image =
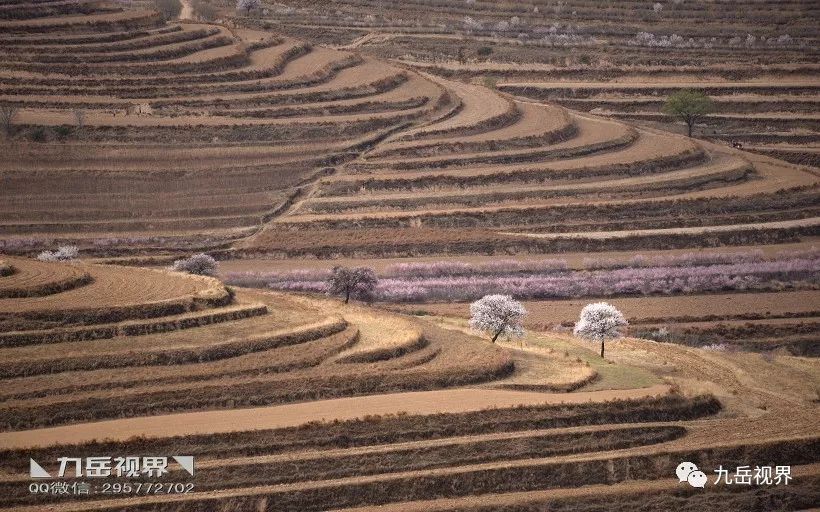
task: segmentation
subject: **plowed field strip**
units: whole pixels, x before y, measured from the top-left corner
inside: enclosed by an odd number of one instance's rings
[[[438,412],[468,412],[493,407],[510,407],[521,404],[539,404],[578,403],[619,399],[633,399],[661,395],[669,390],[664,384],[644,389],[567,393],[545,393],[467,388],[364,396],[237,410],[199,412],[105,421],[25,431],[0,433],[0,448],[4,449],[43,446],[60,443],[80,443],[98,439],[125,440],[134,436],[163,437],[290,427],[317,420],[354,419],[362,416],[403,412],[410,414],[432,414]]]

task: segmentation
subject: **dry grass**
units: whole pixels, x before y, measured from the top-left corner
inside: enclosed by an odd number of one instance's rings
[[[569,0],[558,5],[525,2],[455,4],[444,0],[337,2],[332,12],[322,3],[283,0],[255,16],[236,15],[229,24],[163,24],[156,13],[89,2],[5,0],[0,9],[0,99],[22,106],[3,148],[0,237],[5,252],[30,255],[62,243],[78,243],[84,256],[120,257],[119,263],[166,262],[182,254],[207,250],[218,256],[336,259],[451,257],[481,259],[565,253],[576,268],[590,251],[698,250],[725,245],[808,244],[817,236],[818,173],[784,162],[726,147],[734,137],[762,152],[812,164],[818,129],[814,25],[800,2],[758,3],[738,12],[696,2],[667,2],[660,6]],[[0,467],[0,508],[7,510],[317,510],[384,506],[384,510],[748,510],[808,508],[818,502],[818,358],[712,350],[630,338],[610,343],[604,361],[595,347],[561,332],[533,332],[520,343],[495,346],[464,331],[465,304],[424,305],[428,312],[462,318],[429,320],[330,300],[224,288],[218,281],[154,270],[107,266],[42,264],[3,254],[0,263],[0,407],[3,431],[61,425],[83,435],[61,438],[61,430],[4,432],[3,439],[82,440],[82,445],[3,451]],[[673,324],[695,346],[710,336],[759,348],[816,349],[816,291],[611,300],[642,330]],[[202,458],[197,492],[188,495],[61,501],[27,494],[26,458],[48,461],[63,453],[190,453]],[[712,470],[715,465],[793,464],[796,480],[782,488],[684,490],[668,479],[682,458]],[[656,113],[667,94],[688,85],[714,94],[721,110],[698,127],[713,143],[658,131],[680,129]],[[576,301],[528,302],[530,328],[565,330],[583,304]],[[158,413],[188,413],[199,435],[158,439],[124,435],[152,433]],[[643,30],[692,37],[686,48],[641,45],[634,35]],[[259,430],[278,411],[291,411],[289,428]],[[773,36],[773,40],[730,43],[732,33]],[[110,427],[119,441],[87,443]],[[413,403],[414,389],[432,393],[425,403]],[[74,109],[83,109],[85,124],[77,127]],[[776,39],[786,26],[793,41]],[[502,407],[475,411],[474,403]]]
[[[30,304],[14,302],[15,309],[6,312],[8,323],[39,322],[34,330],[3,334],[2,359],[8,363],[0,376],[4,381],[4,399],[0,406],[8,417],[7,428],[59,423],[88,419],[218,407],[277,403],[405,389],[428,389],[486,380],[510,371],[512,365],[505,353],[468,337],[451,341],[439,332],[402,316],[332,301],[246,291],[228,292],[216,279],[147,269],[80,264],[94,279],[81,296],[85,308],[72,308],[72,290],[58,294],[61,300],[44,297]],[[233,306],[209,296],[219,289]],[[65,263],[45,266],[60,271]],[[78,327],[63,327],[73,322],[83,324]],[[131,304],[132,296],[145,301]]]

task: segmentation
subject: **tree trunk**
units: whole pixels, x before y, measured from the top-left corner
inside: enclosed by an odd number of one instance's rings
[[[503,329],[501,330],[499,330],[493,337],[491,341],[493,342],[491,343],[495,343],[497,339],[503,331]]]
[[[604,344],[604,340],[601,340],[601,357],[603,360],[604,356],[604,348],[605,350]]]
[[[350,289],[346,290],[345,304],[347,304],[349,303],[350,295]]]
[[[688,135],[691,139],[693,129],[694,121],[687,121],[688,131]]]

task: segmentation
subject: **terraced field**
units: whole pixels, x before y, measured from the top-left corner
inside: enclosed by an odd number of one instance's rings
[[[540,104],[516,101],[508,103],[511,114],[478,120],[466,109],[444,120],[440,131],[432,122],[422,132],[393,136],[333,176],[322,178],[310,195],[267,225],[263,231],[237,245],[245,250],[284,256],[390,256],[438,254],[542,252],[685,248],[704,245],[704,237],[726,245],[784,242],[816,233],[817,175],[784,163],[670,135],[647,128],[637,128]],[[458,127],[462,116],[467,135],[462,136]]]
[[[718,2],[534,2],[412,0],[405,2],[284,0],[244,12],[217,2],[220,23],[193,21],[196,7],[186,0],[181,20],[164,21],[149,2],[0,0],[0,105],[15,112],[0,146],[0,486],[0,511],[546,510],[805,510],[820,504],[819,239],[820,176],[816,170],[817,5],[801,0],[752,3],[740,11]],[[173,466],[165,481],[191,483],[191,492],[166,496],[101,493],[71,498],[30,492],[29,458],[54,471],[58,456],[190,454],[198,459],[195,478]],[[525,339],[490,344],[465,326],[469,302],[486,293],[513,293],[529,311]],[[592,345],[567,334],[584,304],[609,300],[628,316],[632,337],[610,343],[603,361]],[[667,93],[682,87],[705,88],[720,106],[691,139],[656,113]],[[322,295],[330,267],[338,263],[374,266],[380,277],[373,305],[345,304]],[[791,465],[789,486],[713,485],[717,467]],[[177,273],[163,267],[178,257],[203,250],[220,260],[220,278]],[[681,460],[694,462],[711,477],[706,489],[696,489],[672,477]],[[66,243],[79,246],[79,261],[40,262],[30,256]],[[728,140],[740,140],[749,151],[732,149]]]
[[[731,500],[743,507],[760,501],[762,491],[769,503],[795,508],[808,506],[818,498],[817,360],[783,356],[772,362],[751,354],[723,354],[632,339],[615,343],[609,363],[599,361],[590,347],[570,337],[533,335],[521,349],[496,347],[463,332],[453,324],[431,322],[331,300],[246,290],[227,293],[217,280],[167,272],[77,263],[40,263],[13,257],[3,261],[31,278],[31,288],[41,289],[49,270],[56,281],[80,268],[92,282],[37,297],[40,302],[64,297],[66,307],[81,299],[71,314],[99,330],[100,337],[69,336],[62,324],[39,330],[41,337],[25,337],[31,328],[5,333],[0,350],[3,366],[0,485],[2,510],[308,510],[337,510],[384,505],[390,510],[461,510],[540,507],[555,503],[591,511],[602,499],[627,510],[639,493],[653,492],[656,511],[687,496],[711,511]],[[100,494],[76,499],[28,492],[27,458],[50,462],[68,450],[74,457],[102,453],[187,453],[198,457],[193,491],[169,496]],[[679,460],[693,461],[709,472],[719,464],[754,462],[792,464],[792,480],[788,486],[738,492],[716,485],[704,493],[670,479]],[[97,318],[101,305],[128,306],[137,318]],[[154,314],[159,300],[184,305],[189,311]],[[2,311],[35,310],[32,302],[3,303]],[[148,290],[142,303],[130,303],[131,289]],[[576,381],[576,392],[548,392]],[[183,470],[173,469],[167,478],[185,482]],[[776,421],[787,410],[789,422]]]
[[[213,278],[188,276],[176,273],[109,266],[50,263],[55,281],[77,270],[91,279],[65,291],[54,285],[48,295],[22,299],[0,299],[0,317],[3,327],[0,343],[3,363],[3,427],[16,429],[87,420],[160,413],[188,409],[236,407],[314,399],[369,392],[430,388],[485,380],[510,372],[512,363],[500,350],[478,343],[463,345],[461,340],[444,337],[433,327],[422,327],[398,317],[392,320],[389,313],[374,315],[351,306],[343,315],[334,303],[248,291],[234,293]],[[43,264],[13,257],[9,261],[24,274],[42,273]],[[32,289],[42,289],[42,284],[31,282]]]
[[[495,89],[459,81],[438,69],[412,70],[413,62],[390,63],[357,50],[397,46],[394,38],[369,37],[342,50],[271,32],[265,20],[239,18],[228,26],[187,21],[163,24],[148,12],[88,3],[79,17],[46,9],[47,1],[2,22],[7,29],[0,42],[8,50],[0,68],[0,100],[20,107],[4,147],[11,157],[0,165],[4,181],[1,232],[4,250],[29,254],[56,242],[73,242],[97,256],[209,249],[239,256],[389,256],[667,248],[788,242],[816,234],[817,175],[811,170],[727,148],[581,113],[542,100],[563,101],[548,85],[504,83]],[[646,94],[649,85],[631,80],[627,83],[566,82],[556,86],[569,95]],[[280,5],[269,12],[284,33],[315,21],[311,8],[283,9]],[[711,86],[716,94],[734,95],[741,86],[769,91],[757,82],[737,81]],[[777,86],[811,94],[811,80],[795,79]],[[449,41],[447,34],[419,30],[419,40]],[[488,42],[493,35],[474,28],[466,41]],[[811,48],[811,36],[795,33],[792,45]],[[652,95],[688,85],[681,81],[667,83]],[[350,6],[351,16],[373,6],[371,1]],[[773,47],[746,49],[748,55],[770,55]],[[416,14],[420,6],[410,1],[402,8]],[[450,20],[465,8],[442,11]],[[532,23],[546,15],[533,7]],[[802,3],[781,15],[796,16]],[[606,19],[616,19],[620,10],[612,8]],[[592,110],[574,102],[571,108]],[[507,44],[499,32],[496,43]]]
[[[593,2],[571,1],[552,6],[536,2],[498,3],[403,2],[399,4],[360,0],[333,4],[344,16],[328,17],[322,4],[288,1],[268,13],[283,33],[314,34],[314,39],[385,58],[423,72],[462,104],[441,119],[392,136],[332,176],[323,178],[310,196],[239,247],[279,256],[396,256],[436,254],[556,252],[678,248],[722,244],[785,242],[816,233],[814,206],[787,204],[773,198],[816,197],[817,171],[728,149],[730,139],[749,144],[797,144],[775,151],[752,147],[755,151],[812,166],[816,138],[816,34],[809,21],[819,14],[813,3],[796,1],[774,7],[763,2],[742,13],[722,11],[710,3],[653,5],[629,2],[602,8]],[[695,142],[653,129],[670,127],[659,112],[667,94],[686,87],[702,89],[714,97],[719,109],[700,131],[716,143]],[[621,120],[641,122],[636,126],[579,113],[590,112]],[[772,33],[788,24],[788,38]],[[721,37],[708,36],[714,27],[721,27]],[[531,234],[548,235],[549,243]]]
[[[483,1],[455,4],[444,1],[411,1],[398,4],[371,0],[354,0],[329,4],[343,16],[326,17],[325,2],[283,1],[268,14],[282,31],[313,35],[314,39],[392,59],[443,77],[496,82],[500,90],[534,99],[553,101],[572,109],[603,114],[619,119],[674,128],[659,112],[667,93],[683,87],[703,89],[713,96],[718,109],[698,131],[699,135],[726,145],[737,140],[748,150],[805,165],[817,166],[818,130],[816,114],[818,101],[817,33],[814,29],[819,15],[816,3],[802,0],[783,2],[754,2],[742,10],[728,9],[721,2],[618,2],[605,5],[585,0],[572,0],[551,4],[533,0],[510,3]]]
[[[55,2],[7,2],[3,6],[17,11],[17,18],[1,20],[0,102],[18,106],[10,138],[4,139],[2,224],[0,230],[7,250],[33,250],[54,240],[73,240],[102,254],[126,251],[220,246],[254,231],[300,196],[306,184],[352,158],[384,136],[411,123],[423,121],[451,102],[443,88],[413,72],[359,56],[259,30],[191,22],[163,24],[155,13],[110,7],[98,2],[74,2],[72,9],[83,10],[83,16],[69,16],[44,8]]]

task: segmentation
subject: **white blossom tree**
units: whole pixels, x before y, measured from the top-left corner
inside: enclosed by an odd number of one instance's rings
[[[237,0],[236,6],[237,10],[244,10],[249,13],[251,10],[259,8],[261,4],[261,0]]]
[[[471,314],[470,325],[473,329],[490,334],[493,344],[503,334],[507,338],[523,336],[524,332],[522,321],[527,312],[521,304],[508,295],[493,294],[485,296],[471,304],[470,309]]]
[[[581,312],[579,321],[575,324],[574,334],[582,338],[592,341],[600,342],[601,346],[601,357],[604,358],[605,342],[606,340],[619,338],[623,336],[622,329],[629,324],[623,314],[613,306],[605,302],[599,302],[586,305]]]
[[[76,246],[64,245],[65,246],[60,246],[54,251],[49,251],[47,250],[40,253],[37,257],[38,260],[43,261],[68,261],[76,259],[80,252]]]
[[[366,267],[345,268],[347,267],[336,266],[332,270],[331,276],[328,279],[328,293],[335,295],[341,294],[345,296],[345,305],[353,297],[368,301],[372,299],[378,280],[373,269]]]
[[[200,253],[187,258],[174,261],[173,266],[173,270],[195,274],[212,276],[216,274],[218,265],[216,260],[212,257],[204,253]]]

